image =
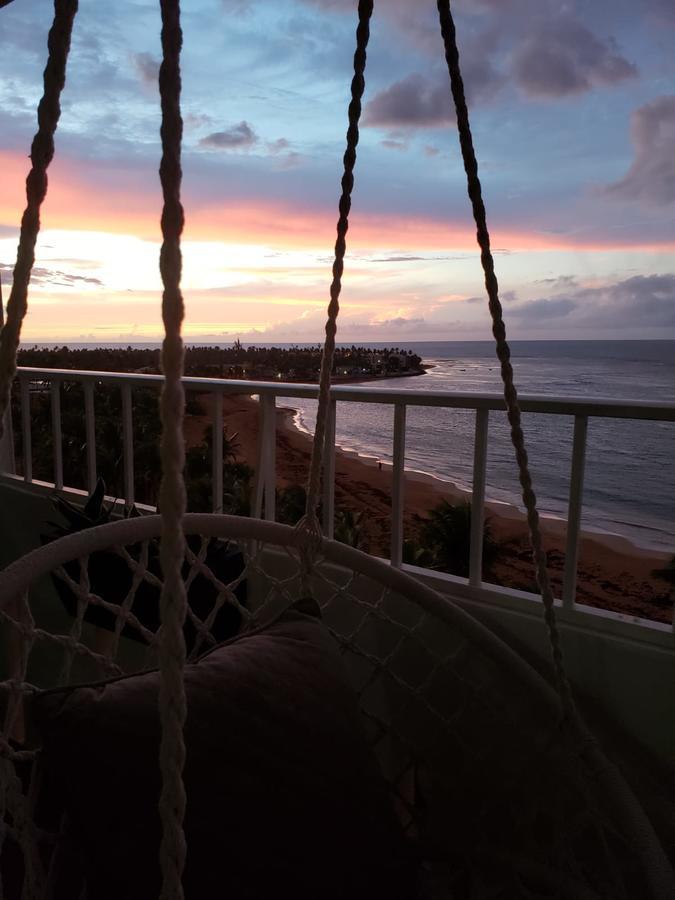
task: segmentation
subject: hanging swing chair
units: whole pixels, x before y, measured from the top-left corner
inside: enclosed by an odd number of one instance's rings
[[[0,576],[0,619],[13,668],[0,684],[0,851],[1,897],[173,898],[290,896],[297,898],[646,898],[673,900],[675,879],[666,851],[668,816],[647,791],[631,786],[580,719],[565,672],[502,318],[449,1],[437,4],[505,395],[552,654],[551,683],[471,615],[403,571],[321,535],[316,512],[362,98],[372,0],[360,0],[344,172],[305,516],[295,528],[256,519],[186,513],[183,467],[181,232],[180,18],[178,0],[161,0],[163,58],[160,71],[163,209],[161,263],[164,320],[160,514],[121,520],[57,539],[10,565]],[[0,423],[8,405],[53,142],[77,1],[56,0],[13,285],[0,341]],[[129,590],[114,603],[92,591],[89,561],[103,551],[121,558],[129,569]],[[54,578],[64,581],[76,599],[74,618],[57,628],[39,600]],[[224,584],[206,563],[212,540],[229,541],[242,555],[243,565],[235,580]],[[161,593],[161,626],[154,631],[134,613],[138,590],[149,582]],[[243,623],[240,635],[219,645],[212,633],[214,620],[227,603],[236,609]],[[214,607],[201,619],[188,604],[189,588],[199,576],[215,587]],[[104,642],[87,614],[103,608],[115,621]],[[187,660],[182,626],[188,616],[197,637]],[[147,563],[159,544],[161,578]],[[246,606],[238,589],[246,581]],[[129,629],[143,640],[126,640]]]

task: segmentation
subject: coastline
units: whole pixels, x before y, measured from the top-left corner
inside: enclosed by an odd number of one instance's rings
[[[668,622],[673,612],[668,583],[651,575],[653,569],[664,567],[671,554],[637,546],[623,536],[602,532],[582,530],[579,549],[578,602],[635,616]],[[387,556],[391,531],[391,465],[339,447],[336,451],[335,508],[364,512],[366,536],[372,552]],[[490,581],[522,590],[536,590],[525,517],[516,507],[497,501],[485,501],[486,520],[500,551]],[[294,408],[277,408],[277,483],[279,488],[305,483],[311,451],[312,436],[296,426]],[[447,481],[426,473],[405,470],[404,538],[413,538],[422,518],[444,498],[454,504],[470,498],[470,493]],[[229,435],[237,434],[238,456],[252,467],[256,466],[258,435],[258,403],[248,395],[223,395],[224,424]],[[559,596],[564,566],[566,523],[560,519],[542,515],[541,524],[554,590]],[[190,444],[199,441],[211,416],[190,416],[186,421],[186,437]]]

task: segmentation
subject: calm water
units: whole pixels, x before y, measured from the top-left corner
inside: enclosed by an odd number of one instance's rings
[[[613,419],[589,420],[583,527],[625,535],[639,544],[675,552],[675,423],[641,422]],[[675,402],[675,341],[580,342],[512,342],[517,387],[522,394],[547,394],[586,398],[615,398]],[[407,424],[406,467],[432,474],[470,490],[472,477],[474,412],[409,406]],[[402,344],[418,353],[433,367],[425,376],[377,381],[377,386],[410,391],[501,391],[501,383],[492,345],[485,341]],[[523,422],[540,510],[558,516],[565,516],[569,487],[573,418],[529,413]],[[337,438],[339,445],[388,462],[392,458],[393,409],[370,404],[338,403]],[[488,460],[488,498],[521,505],[505,414],[491,412]],[[297,424],[311,432],[317,403],[289,398],[287,405],[297,408]]]
[[[675,423],[635,422],[627,420],[591,419],[588,431],[583,527],[627,536],[638,544],[675,553]],[[517,387],[522,394],[549,394],[583,398],[612,398],[675,402],[675,341],[511,341]],[[406,466],[470,489],[472,476],[474,412],[408,407]],[[414,392],[419,390],[501,392],[501,384],[492,342],[412,342],[398,345],[416,352],[432,367],[425,376],[377,381],[376,385]],[[573,423],[571,417],[528,414],[523,423],[540,510],[549,514],[565,517],[568,497]],[[372,404],[338,403],[337,438],[339,445],[371,457],[391,462],[393,409]],[[504,413],[491,413],[488,461],[488,498],[521,505],[514,461]],[[317,402],[289,398],[282,402],[297,409],[296,424],[312,432]],[[367,344],[378,349],[392,344]],[[137,346],[160,346],[151,342]]]

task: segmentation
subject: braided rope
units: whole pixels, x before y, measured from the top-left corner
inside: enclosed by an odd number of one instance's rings
[[[21,329],[28,307],[28,289],[35,258],[35,248],[40,227],[40,209],[47,192],[47,170],[54,154],[54,137],[60,116],[60,96],[65,84],[67,62],[74,20],[78,7],[78,0],[55,0],[53,21],[48,37],[48,58],[43,77],[43,93],[37,110],[38,128],[31,146],[31,168],[26,181],[26,207],[22,216],[16,264],[5,318],[0,294],[0,439],[4,433],[5,422],[9,415],[11,386],[15,376]],[[0,765],[0,850],[5,836],[5,812],[7,801],[16,794],[16,776],[3,761]],[[21,845],[27,865],[26,894],[35,894],[36,857],[30,830],[22,825],[19,830]],[[22,643],[20,682],[25,681],[25,667],[32,642],[25,637]],[[8,734],[11,730],[12,724],[8,717],[4,727]],[[17,706],[11,701],[7,712]],[[17,816],[18,808],[14,805],[13,814]]]
[[[347,144],[343,159],[344,169],[341,183],[342,191],[339,203],[339,215],[328,310],[320,374],[317,415],[308,480],[305,514],[296,527],[306,533],[308,546],[315,547],[321,539],[321,530],[317,515],[327,416],[330,402],[331,376],[334,358],[335,340],[346,249],[346,238],[354,180],[354,172],[359,135],[359,123],[365,86],[365,73],[373,0],[359,0],[354,61],[354,74],[351,84],[351,98],[348,110]]]
[[[185,550],[182,520],[187,505],[183,478],[184,456],[183,418],[184,413],[182,320],[184,316],[184,304],[180,286],[182,263],[180,244],[184,215],[180,199],[182,122],[180,107],[180,54],[182,43],[179,0],[160,0],[162,23],[161,35],[163,56],[159,77],[162,117],[161,127],[162,157],[159,171],[164,203],[161,221],[163,240],[160,256],[160,271],[164,287],[162,309],[165,334],[162,349],[162,365],[165,379],[160,404],[162,427],[161,451],[162,473],[159,502],[162,518],[161,563],[164,580],[161,593],[161,637],[158,648],[160,673],[159,708],[161,725],[160,762],[162,785],[159,806],[162,828],[160,859],[162,875],[161,900],[181,900],[183,893],[181,880],[185,862],[186,848],[183,827],[186,799],[182,776],[185,760],[183,729],[186,716],[186,702],[183,674],[186,653],[183,630],[187,604],[186,590],[181,573]]]
[[[497,356],[500,362],[506,408],[511,431],[511,439],[514,447],[532,547],[537,581],[543,601],[545,619],[548,630],[556,682],[564,713],[570,718],[574,718],[574,703],[570,685],[564,667],[561,644],[554,607],[554,598],[547,568],[547,559],[543,547],[538,514],[521,423],[521,415],[499,295],[498,283],[490,247],[490,239],[469,118],[460,66],[455,27],[450,7],[450,0],[436,0],[456,113],[460,145],[481,255]]]
[[[5,321],[0,334],[0,438],[4,431],[5,411],[9,408],[11,386],[15,376],[21,329],[28,307],[28,289],[35,258],[35,247],[40,228],[40,209],[47,192],[47,170],[54,154],[54,137],[61,113],[60,98],[66,80],[66,67],[70,46],[73,23],[78,7],[78,0],[55,0],[53,23],[48,36],[48,58],[43,77],[44,90],[37,110],[38,128],[31,146],[31,168],[26,181],[27,204],[22,217],[17,255]]]

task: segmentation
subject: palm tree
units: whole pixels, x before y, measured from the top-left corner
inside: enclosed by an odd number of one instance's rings
[[[244,462],[235,462],[224,463],[223,476],[224,493],[223,502],[223,511],[233,515],[251,516],[251,504],[254,470]]]
[[[296,485],[290,485],[278,491],[277,496],[277,520],[285,524],[295,525],[304,514],[306,505],[306,491],[303,486],[295,484]]]
[[[419,535],[422,546],[432,554],[434,561],[433,567],[452,574],[468,577],[469,569],[471,534],[471,505],[467,501],[454,505],[445,499],[430,512],[429,517],[422,525]],[[491,534],[489,525],[486,521],[483,531],[483,566],[486,570],[494,561],[497,551],[497,546]]]
[[[434,556],[432,552],[415,541],[410,539],[403,542],[402,551],[402,562],[406,564],[426,568],[433,568],[435,561]]]
[[[213,428],[209,425],[205,431],[203,442],[186,450],[185,472],[190,511],[207,511],[211,508],[213,485],[212,477],[213,467]],[[250,478],[252,470],[244,464],[236,461],[239,447],[236,433],[230,436],[224,428],[222,469],[223,473],[223,508],[234,514],[250,515]]]
[[[355,512],[352,510],[341,510],[336,513],[335,519],[334,536],[335,540],[357,549],[366,550],[366,537],[363,524],[363,511]]]
[[[664,580],[674,587],[675,587],[675,555],[671,559],[663,568],[652,570],[652,575],[663,580]]]

